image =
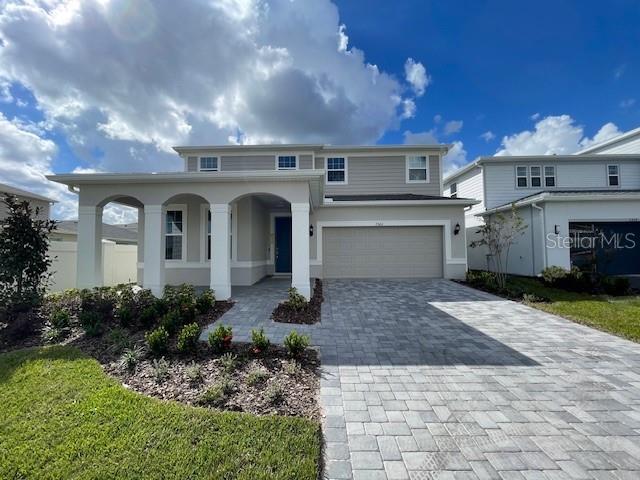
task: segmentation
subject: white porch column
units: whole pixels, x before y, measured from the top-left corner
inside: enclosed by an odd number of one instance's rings
[[[156,297],[162,297],[165,283],[165,273],[164,260],[165,254],[164,247],[165,243],[164,234],[164,207],[161,205],[144,205],[144,247],[143,284],[144,288],[150,289]]]
[[[214,292],[216,299],[223,300],[228,300],[231,296],[230,248],[230,204],[211,204],[211,230],[212,234],[211,257],[210,280],[210,287]]]
[[[310,299],[311,292],[310,285],[309,242],[309,203],[291,203],[292,227],[292,287],[295,287],[305,298]]]
[[[92,206],[79,206],[77,253],[77,287],[81,289],[84,288],[91,288],[103,285],[102,258],[102,207]]]

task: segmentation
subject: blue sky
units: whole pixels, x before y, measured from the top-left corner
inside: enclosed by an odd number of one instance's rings
[[[343,23],[347,24],[350,41],[366,52],[368,59],[387,71],[402,72],[404,57],[410,56],[424,63],[433,80],[426,94],[417,101],[417,116],[403,124],[403,128],[419,132],[433,128],[433,117],[438,114],[447,119],[464,120],[463,130],[451,138],[463,140],[470,159],[478,155],[492,154],[499,148],[501,137],[533,127],[531,116],[539,112],[540,116],[570,114],[591,136],[606,122],[612,121],[623,131],[640,126],[640,4],[636,1],[581,1],[442,1],[435,2],[370,0],[366,9],[359,1],[337,1]],[[381,141],[385,143],[402,143],[402,130],[387,132]],[[488,143],[479,136],[486,131],[492,131],[497,137]]]
[[[455,145],[445,164],[449,172],[482,155],[571,153],[640,125],[640,3],[630,0],[596,1],[444,1],[252,0],[173,1],[169,0],[6,0],[0,7],[0,181],[48,195],[58,200],[55,216],[75,217],[77,197],[46,180],[43,175],[61,172],[144,171],[178,170],[182,164],[170,146],[192,144],[315,142],[340,144],[445,142]],[[130,221],[132,212],[111,208],[107,216],[110,221]]]

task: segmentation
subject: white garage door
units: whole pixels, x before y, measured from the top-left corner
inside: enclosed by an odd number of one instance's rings
[[[438,278],[443,276],[442,227],[334,227],[323,229],[323,274],[325,278]]]

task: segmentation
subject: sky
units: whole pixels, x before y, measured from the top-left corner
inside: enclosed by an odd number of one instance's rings
[[[483,155],[568,154],[640,126],[640,3],[634,0],[593,1],[554,1],[518,2],[510,0],[440,1],[330,0],[0,0],[0,181],[55,198],[54,218],[75,218],[78,198],[63,186],[46,181],[47,173],[140,172],[180,170],[182,163],[171,147],[176,145],[282,143],[376,144],[451,143],[444,170],[450,172]],[[135,211],[112,204],[105,211],[105,222],[116,223],[135,221]]]

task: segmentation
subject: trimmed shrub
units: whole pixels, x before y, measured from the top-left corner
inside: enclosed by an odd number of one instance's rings
[[[253,329],[251,331],[251,336],[253,348],[252,349],[254,353],[260,353],[264,352],[268,349],[270,345],[270,341],[264,332],[263,327],[259,330]]]
[[[169,334],[175,334],[183,323],[182,318],[179,312],[175,311],[171,311],[167,313],[160,319],[159,326],[164,328]]]
[[[630,282],[628,278],[624,277],[603,277],[601,280],[600,285],[603,291],[607,294],[613,296],[622,296],[627,295],[630,291]]]
[[[491,291],[498,291],[498,283],[497,278],[495,273],[487,271],[477,270],[469,270],[466,275],[466,282],[472,286],[485,289]]]
[[[99,335],[102,331],[103,325],[103,318],[99,312],[88,310],[82,310],[79,315],[79,321],[81,326],[85,332],[89,336],[95,336]]]
[[[195,289],[192,285],[186,284],[182,284],[177,286],[166,285],[164,290],[163,299],[166,302],[168,310],[180,310],[184,307],[195,307],[196,301]]]
[[[146,334],[145,337],[150,350],[154,355],[159,355],[167,351],[169,343],[169,334],[166,329],[162,325],[154,330]]]
[[[548,285],[553,285],[570,274],[570,272],[563,268],[558,266],[551,266],[544,269],[541,273],[541,275],[545,283],[550,284]]]
[[[213,291],[210,289],[206,289],[197,297],[196,302],[196,308],[199,314],[203,314],[207,313],[211,309],[215,303],[215,297]]]
[[[308,304],[308,302],[304,296],[299,293],[295,287],[288,288],[288,298],[285,303],[285,304],[292,308],[296,310],[301,310],[305,308]]]
[[[186,366],[184,370],[185,376],[190,384],[196,384],[202,381],[202,367],[193,360],[190,365]]]
[[[132,309],[128,306],[122,306],[117,308],[115,316],[122,327],[130,327],[133,323],[134,317],[133,319],[133,314]]]
[[[158,317],[158,313],[155,305],[151,305],[144,308],[141,312],[139,318],[140,323],[143,328],[148,328],[155,324]]]
[[[218,382],[206,390],[201,396],[199,400],[200,404],[212,406],[219,406],[223,405],[228,396],[233,392],[234,384],[229,378],[225,377]]]
[[[298,334],[296,330],[292,330],[284,339],[284,345],[292,357],[299,357],[303,352],[310,344],[310,340],[308,336]]]
[[[177,343],[177,349],[182,352],[194,351],[197,347],[197,344],[200,333],[200,326],[196,323],[190,323],[192,324],[185,325],[179,333]]]
[[[52,326],[59,329],[64,329],[69,327],[71,318],[69,313],[66,311],[61,309],[57,309],[52,312],[49,319]]]
[[[229,348],[233,337],[232,330],[232,326],[226,326],[221,324],[216,327],[214,331],[209,333],[208,340],[209,344],[214,351],[215,352],[221,352]]]
[[[115,303],[112,290],[107,287],[102,287],[91,290],[85,289],[80,292],[81,303],[80,308],[81,312],[91,312],[99,315],[102,321],[108,322],[113,318]]]

